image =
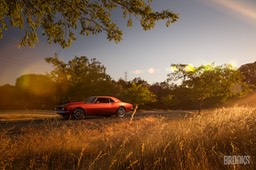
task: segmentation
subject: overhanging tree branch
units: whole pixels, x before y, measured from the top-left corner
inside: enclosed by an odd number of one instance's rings
[[[78,30],[79,33],[83,35],[97,34],[101,32],[105,32],[109,41],[113,40],[117,43],[122,40],[122,32],[115,22],[112,21],[111,16],[112,11],[118,8],[122,8],[124,19],[128,13],[129,14],[129,18],[127,22],[127,26],[132,26],[131,16],[135,16],[135,18],[139,20],[141,25],[144,30],[152,29],[157,21],[162,20],[166,20],[166,27],[177,21],[179,17],[179,15],[168,10],[158,11],[153,11],[150,0],[147,4],[144,0],[126,0],[122,1],[118,0],[86,0],[80,1],[58,0],[53,1],[37,0],[0,0],[0,39],[4,35],[2,30],[8,28],[6,23],[10,22],[10,26],[24,29],[25,34],[22,38],[20,46],[34,46],[39,41],[38,36],[39,27],[42,31],[42,35],[46,35],[50,44],[53,42],[59,44],[64,48],[70,46],[75,39],[75,30]],[[80,22],[80,27],[78,26],[78,22]]]

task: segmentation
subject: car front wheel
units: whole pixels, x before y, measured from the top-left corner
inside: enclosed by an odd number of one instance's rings
[[[119,107],[116,114],[117,114],[118,117],[124,117],[126,113],[126,111],[124,107]]]
[[[83,109],[79,108],[77,109],[75,109],[73,113],[74,118],[78,120],[80,120],[84,119],[85,115],[85,111]]]

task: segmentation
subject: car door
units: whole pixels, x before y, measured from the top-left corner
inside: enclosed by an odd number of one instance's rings
[[[105,115],[110,113],[111,107],[110,99],[107,97],[98,97],[96,101],[95,102],[95,113],[99,115]]]

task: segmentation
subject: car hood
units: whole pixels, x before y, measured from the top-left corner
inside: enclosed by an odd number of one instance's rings
[[[67,103],[63,106],[69,105],[73,105],[86,104],[83,102],[69,102],[71,103]]]
[[[84,104],[86,103],[82,102],[69,102],[71,103],[66,103],[56,106],[57,107],[62,107],[71,105]]]

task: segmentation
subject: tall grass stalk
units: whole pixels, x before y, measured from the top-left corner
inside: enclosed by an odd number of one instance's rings
[[[15,135],[10,135],[9,130],[4,129],[0,130],[0,169],[107,169],[195,169],[255,169],[256,151],[256,108],[252,107],[235,107],[218,109],[212,111],[203,111],[200,115],[192,114],[185,117],[174,117],[170,115],[151,115],[143,117],[134,118],[131,125],[129,120],[125,119],[117,119],[111,118],[96,122],[88,120],[82,121],[77,121],[69,124],[48,128],[47,122],[44,128],[31,130],[27,129],[23,129],[23,133]],[[250,164],[244,165],[224,165],[223,158],[228,155],[250,156]]]

